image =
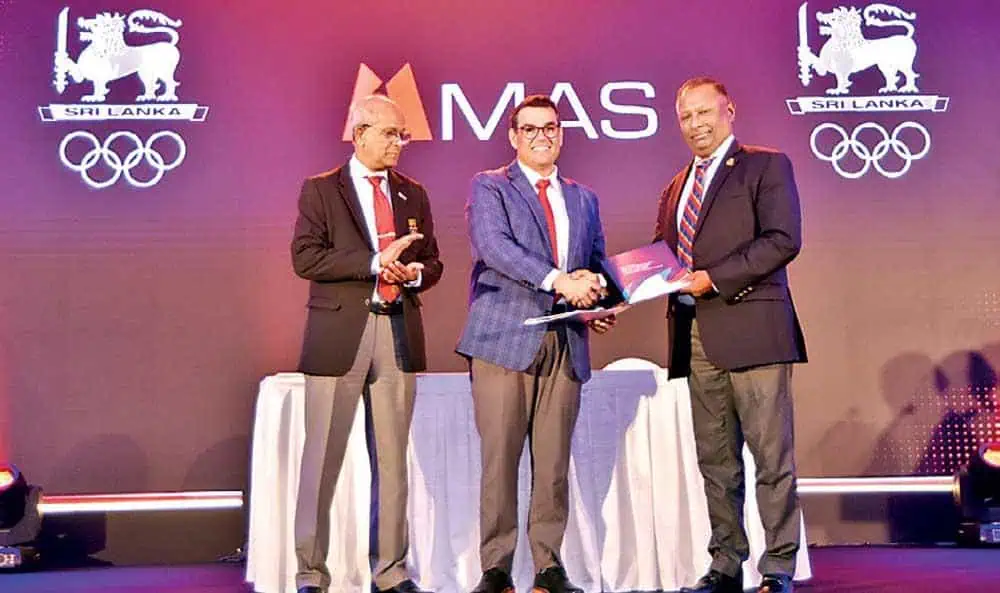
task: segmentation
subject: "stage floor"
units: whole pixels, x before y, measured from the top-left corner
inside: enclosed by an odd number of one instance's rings
[[[951,592],[1000,593],[1000,549],[915,548],[888,547],[831,547],[813,548],[810,552],[815,578],[799,585],[795,589],[810,593],[946,593]],[[173,567],[99,567],[26,573],[0,573],[0,593],[245,593],[251,591],[243,581],[243,566],[238,563]]]

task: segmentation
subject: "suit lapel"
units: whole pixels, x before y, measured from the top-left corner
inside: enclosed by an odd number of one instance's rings
[[[579,266],[574,255],[579,253],[582,237],[588,221],[583,212],[583,204],[579,186],[572,181],[559,176],[559,182],[565,204],[568,222],[569,234],[567,259],[567,268],[571,270]]]
[[[740,145],[734,140],[730,148],[722,158],[722,162],[718,166],[708,188],[707,193],[703,200],[694,234],[694,239],[696,239],[700,231],[721,188],[739,160],[737,155],[741,150]]]
[[[669,191],[667,211],[668,219],[666,222],[666,232],[664,236],[667,243],[673,251],[677,251],[678,237],[678,209],[681,197],[686,180],[692,169],[692,163],[683,171],[676,176],[670,186]]]
[[[409,233],[408,214],[411,211],[409,202],[411,197],[404,191],[407,187],[401,177],[393,171],[389,169],[388,174],[388,183],[390,194],[390,201],[393,209],[394,225],[397,238]],[[421,232],[418,228],[417,232]]]
[[[522,171],[521,171],[516,160],[507,167],[507,175],[512,184],[532,214],[535,220],[547,251],[550,261],[554,261],[552,247],[549,239],[548,224],[537,193],[535,191]]]
[[[370,241],[369,233],[354,185],[350,175],[350,169],[349,164],[345,164],[342,168],[339,178],[339,184],[340,194],[347,206],[354,223],[361,235]]]

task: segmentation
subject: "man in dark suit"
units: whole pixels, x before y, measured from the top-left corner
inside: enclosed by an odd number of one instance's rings
[[[518,158],[507,166],[475,175],[466,209],[473,259],[468,319],[456,351],[469,358],[476,423],[482,443],[482,471],[480,509],[481,533],[480,557],[483,574],[475,593],[501,593],[512,590],[511,570],[517,534],[517,490],[518,464],[527,436],[532,459],[532,488],[527,532],[536,574],[533,587],[553,593],[581,591],[570,583],[559,556],[568,516],[568,474],[571,437],[579,409],[581,385],[591,377],[587,326],[574,320],[525,327],[524,320],[571,306],[590,307],[604,292],[597,274],[606,251],[596,195],[588,188],[560,174],[555,165],[564,138],[556,105],[546,96],[536,95],[526,98],[512,113],[508,136]],[[614,320],[604,320],[591,325],[598,333],[608,330]]]
[[[700,593],[738,593],[742,591],[742,564],[750,553],[743,523],[744,473],[741,452],[745,441],[755,458],[757,499],[766,537],[766,552],[758,565],[763,578],[758,591],[770,593],[790,593],[800,536],[800,511],[796,492],[791,385],[792,363],[806,361],[804,340],[789,291],[786,267],[801,249],[801,226],[799,201],[790,161],[784,154],[770,149],[740,145],[731,134],[736,111],[723,84],[707,77],[686,81],[677,92],[676,108],[681,134],[694,154],[693,162],[675,176],[661,196],[655,238],[666,240],[690,270],[691,285],[683,294],[671,296],[668,315],[671,343],[670,376],[689,376],[699,466],[704,479],[711,527],[709,572],[690,591]]]
[[[298,569],[296,579],[299,593],[324,593],[331,578],[325,562],[329,546],[330,509],[359,399],[367,407],[369,451],[377,468],[377,524],[373,579],[377,590],[412,593],[418,588],[407,576],[405,562],[408,546],[406,453],[415,395],[415,373],[426,368],[424,339],[418,294],[439,282],[442,272],[427,193],[420,184],[392,169],[409,138],[401,109],[387,97],[376,95],[359,100],[351,109],[349,124],[353,132],[354,153],[347,164],[304,181],[291,249],[294,272],[310,281],[308,312],[299,369],[305,376],[305,439],[295,518],[295,534]]]

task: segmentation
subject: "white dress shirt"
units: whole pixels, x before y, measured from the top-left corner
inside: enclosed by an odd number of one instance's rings
[[[555,226],[556,242],[559,259],[556,267],[545,278],[542,283],[541,288],[546,291],[551,291],[555,280],[561,271],[568,271],[567,267],[569,243],[569,221],[565,201],[558,178],[558,171],[556,167],[547,177],[542,175],[518,161],[518,165],[527,178],[537,197],[538,193],[537,183],[540,179],[547,179],[550,183],[546,192],[553,215]],[[548,234],[547,225],[544,232]]]
[[[388,198],[390,210],[392,208],[387,170],[372,171],[359,161],[353,154],[348,164],[351,179],[360,204],[371,244],[375,252],[370,265],[372,273],[377,279],[381,273],[382,267],[379,262],[380,252],[375,214],[374,196],[374,187],[368,178],[372,176],[381,177],[381,188],[384,194]],[[418,274],[418,278],[414,281],[405,283],[406,287],[419,287],[422,280],[422,274]],[[373,296],[374,301],[381,302],[375,289]]]

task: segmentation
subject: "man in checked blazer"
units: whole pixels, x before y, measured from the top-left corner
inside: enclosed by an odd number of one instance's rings
[[[766,536],[766,550],[758,566],[764,576],[758,590],[763,593],[790,593],[799,546],[801,516],[796,491],[791,384],[792,363],[806,361],[805,345],[789,289],[786,268],[801,248],[800,206],[791,164],[785,154],[769,149],[738,144],[731,133],[736,111],[723,84],[709,78],[693,78],[680,86],[675,106],[682,135],[694,154],[693,161],[675,176],[661,196],[655,238],[665,240],[690,267],[692,284],[684,294],[670,296],[668,312],[671,343],[670,376],[689,377],[699,467],[704,478],[711,528],[709,549],[712,559],[708,573],[689,591],[697,593],[742,593],[742,563],[748,558],[748,542],[743,522],[744,488],[743,443],[747,444],[755,459],[757,501]]]
[[[517,488],[518,464],[527,436],[532,458],[532,483],[528,538],[537,575],[533,587],[555,593],[581,591],[570,583],[561,562],[560,551],[568,516],[568,474],[570,443],[579,408],[581,385],[591,377],[587,325],[572,320],[525,327],[524,320],[570,307],[590,307],[605,293],[597,274],[606,251],[596,195],[588,188],[560,174],[555,164],[564,138],[556,106],[546,95],[528,96],[511,114],[508,136],[517,158],[504,168],[478,173],[473,179],[466,212],[473,259],[468,319],[456,351],[469,358],[476,424],[482,442],[481,521],[480,561],[484,573],[474,593],[501,593],[512,590],[511,570],[517,533]],[[614,319],[592,323],[593,330],[603,333],[614,323]]]
[[[401,109],[385,96],[375,95],[361,99],[350,109],[349,124],[353,134],[354,154],[345,165],[307,179],[302,187],[291,252],[295,273],[310,281],[308,311],[299,369],[305,376],[305,437],[295,515],[295,541],[298,566],[296,580],[299,593],[324,593],[331,582],[326,560],[330,542],[330,508],[358,403],[362,400],[367,410],[369,451],[377,468],[377,528],[374,534],[373,582],[378,592],[415,593],[418,587],[408,578],[405,563],[408,547],[406,452],[415,396],[415,373],[425,369],[426,363],[419,294],[438,283],[442,270],[427,193],[419,183],[393,170],[409,137]]]

